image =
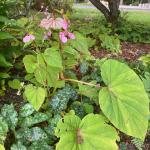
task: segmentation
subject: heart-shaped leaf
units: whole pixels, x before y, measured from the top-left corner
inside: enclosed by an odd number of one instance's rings
[[[62,63],[62,59],[60,54],[58,50],[56,49],[58,48],[52,47],[54,48],[49,48],[45,50],[44,57],[46,61],[49,66],[58,68],[62,69],[63,68]]]
[[[33,73],[36,68],[37,64],[37,60],[35,56],[31,55],[27,55],[23,58],[23,62],[25,66],[27,72],[29,73]]]
[[[20,89],[21,85],[21,83],[18,79],[14,79],[14,80],[8,82],[9,87],[11,87],[13,89]]]
[[[56,130],[56,136],[60,137],[60,140],[56,147],[56,150],[66,150],[115,150],[119,149],[117,147],[116,141],[118,138],[118,136],[114,128],[108,125],[105,121],[104,117],[100,115],[88,114],[90,115],[85,116],[81,122],[80,118],[75,115],[68,115],[64,117],[64,119],[58,122]]]
[[[37,110],[38,111],[41,106],[42,105],[44,101],[46,96],[46,92],[45,89],[44,89],[40,87],[36,87],[30,84],[31,85],[27,85],[25,88],[25,96],[26,96],[28,101],[32,104],[36,111]]]
[[[131,136],[138,137],[136,138],[144,139],[147,131],[148,125],[149,104],[149,100],[144,88],[143,84],[135,72],[126,65],[115,60],[108,60],[103,63],[103,64],[101,68],[101,73],[103,80],[107,86],[107,87],[102,88],[99,94],[99,100],[100,106],[103,112],[106,116],[114,125],[116,127],[121,131]]]

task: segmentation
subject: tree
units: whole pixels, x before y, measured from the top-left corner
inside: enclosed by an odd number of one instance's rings
[[[106,0],[108,3],[108,8],[100,1],[102,0],[90,0],[91,3],[99,10],[103,13],[105,17],[108,22],[112,23],[113,28],[116,24],[118,20],[120,13],[119,9],[120,1],[121,0]]]

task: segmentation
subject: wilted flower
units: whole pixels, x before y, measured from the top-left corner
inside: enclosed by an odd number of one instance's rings
[[[67,39],[75,39],[75,35],[74,34],[67,31],[62,31],[64,32],[60,32],[59,34],[60,40],[63,42],[61,43],[65,43],[69,40]]]
[[[35,36],[31,34],[26,35],[23,39],[24,44],[25,43],[35,40]]]

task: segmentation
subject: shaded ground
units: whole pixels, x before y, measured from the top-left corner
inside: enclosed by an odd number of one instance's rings
[[[0,96],[0,108],[5,104],[9,104],[13,103],[16,109],[16,110],[20,110],[18,109],[24,104],[24,100],[23,100],[22,96],[18,96],[17,94],[17,90],[13,90],[8,88],[5,92],[5,95],[4,96]]]
[[[111,57],[118,58],[118,57],[123,59],[129,62],[133,62],[137,60],[140,56],[145,55],[149,53],[150,53],[150,44],[135,44],[126,42],[122,42],[121,46],[122,52],[123,53],[116,55],[118,54],[112,54],[112,53],[107,51],[103,49],[99,50],[100,51],[91,50],[91,54],[97,58]]]

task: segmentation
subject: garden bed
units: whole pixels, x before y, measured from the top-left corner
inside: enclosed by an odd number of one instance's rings
[[[94,51],[96,50],[91,50],[91,54],[97,58],[112,57],[118,57],[129,62],[133,62],[137,60],[138,60],[139,57],[143,55],[149,54],[150,52],[150,44],[143,44],[135,43],[135,44],[127,42],[122,42],[121,45],[121,54],[117,55],[107,51],[105,49],[101,49],[97,51],[98,50]]]

